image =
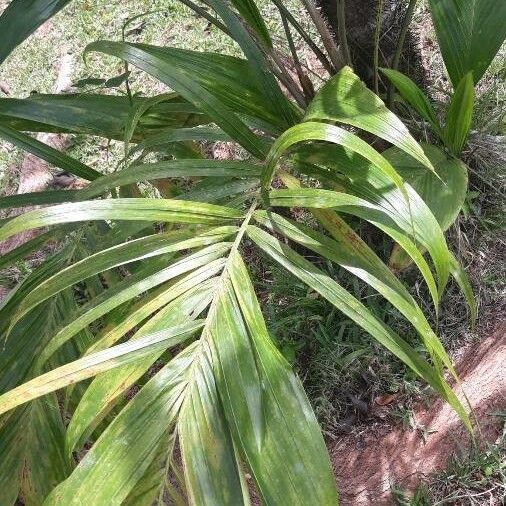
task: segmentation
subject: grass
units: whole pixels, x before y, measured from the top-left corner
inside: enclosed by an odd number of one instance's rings
[[[498,506],[503,505],[506,498],[506,424],[502,434],[496,442],[481,449],[475,449],[468,453],[455,454],[450,461],[446,470],[429,477],[426,482],[417,489],[411,498],[401,489],[394,487],[394,493],[398,506],[438,506],[443,505],[466,506]],[[497,413],[492,415],[506,421],[506,413]]]
[[[63,55],[71,51],[71,67],[70,78],[72,83],[91,77],[112,77],[123,72],[123,65],[119,60],[104,56],[91,55],[86,63],[83,59],[82,54],[87,44],[98,39],[121,39],[122,26],[130,18],[149,11],[156,11],[132,23],[128,40],[157,44],[170,43],[191,48],[202,47],[209,50],[221,51],[231,46],[218,33],[204,35],[205,23],[191,14],[189,10],[176,1],[168,2],[145,0],[125,2],[119,1],[108,2],[106,9],[101,2],[86,0],[70,4],[13,52],[0,69],[0,80],[8,85],[13,97],[24,97],[34,92],[51,93],[58,74],[58,67]],[[106,170],[120,155],[120,149],[115,149],[116,143],[108,144],[106,140],[76,137],[68,153],[100,170]],[[163,87],[144,73],[133,70],[131,76],[132,89],[139,92],[159,93],[163,91]],[[4,147],[0,152],[0,166],[4,168],[19,161],[19,153]],[[75,89],[63,91],[79,91]]]

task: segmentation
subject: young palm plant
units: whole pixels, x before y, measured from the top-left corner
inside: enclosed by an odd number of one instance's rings
[[[327,300],[400,359],[452,405],[469,429],[469,416],[444,379],[445,370],[456,376],[446,352],[411,293],[345,220],[349,214],[372,224],[392,239],[418,267],[436,308],[450,275],[454,275],[473,304],[467,279],[449,250],[437,218],[402,175],[406,159],[434,177],[437,156],[417,143],[402,122],[362,83],[349,67],[343,67],[314,95],[299,64],[295,76],[282,63],[254,2],[205,0],[215,16],[186,1],[239,44],[246,58],[125,42],[97,41],[85,50],[112,55],[160,80],[173,92],[147,98],[135,95],[38,95],[25,99],[0,98],[0,137],[89,182],[82,190],[48,191],[0,198],[1,208],[46,205],[1,222],[0,241],[36,227],[48,229],[0,259],[2,269],[47,243],[57,241],[60,247],[28,275],[1,304],[0,325],[3,347],[0,356],[0,504],[14,504],[19,495],[25,504],[149,505],[169,494],[176,505],[185,494],[193,505],[248,505],[254,489],[264,504],[338,504],[337,493],[323,438],[303,389],[269,335],[247,266],[250,255],[266,255]],[[115,171],[105,175],[24,133],[36,131],[82,133],[125,141],[125,157]],[[338,265],[376,290],[411,323],[427,353],[409,344],[301,252],[310,252]],[[66,2],[34,1],[29,6],[14,0],[0,19],[7,27],[2,57]],[[205,158],[202,141],[230,141],[247,154],[230,161]],[[302,208],[315,217],[318,228],[295,221],[284,208]],[[286,33],[304,30],[280,3]],[[373,135],[394,145],[381,154],[362,138]],[[333,73],[336,64],[319,49],[317,55]],[[146,162],[149,153],[161,154],[166,160]]]

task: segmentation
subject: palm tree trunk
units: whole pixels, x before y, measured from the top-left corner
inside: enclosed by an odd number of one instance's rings
[[[372,88],[374,79],[373,63],[374,45],[374,36],[377,14],[378,0],[345,0],[346,33],[353,66],[356,73]],[[379,66],[390,66],[395,50],[402,22],[407,6],[407,1],[401,0],[384,0],[380,18],[381,22],[379,53]],[[412,34],[408,32],[400,63],[400,70],[407,72],[414,79],[419,82],[423,81],[419,55]],[[338,42],[337,0],[315,0]]]

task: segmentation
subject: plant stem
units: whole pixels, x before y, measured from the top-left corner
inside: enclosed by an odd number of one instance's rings
[[[323,44],[325,48],[336,73],[342,67],[342,63],[339,52],[332,35],[325,21],[316,7],[311,0],[301,0],[312,20],[322,39]]]
[[[287,20],[295,29],[310,48],[330,75],[333,71],[332,65],[329,61],[325,55],[320,49],[317,44],[313,41],[311,37],[294,17],[291,13],[283,4],[280,0],[272,0],[274,4],[277,8],[281,14],[285,16]]]
[[[305,96],[307,100],[311,100],[314,96],[314,90],[311,82],[302,69],[302,68],[297,52],[286,17],[280,12],[283,25],[288,44],[299,80],[301,86]]]
[[[378,0],[375,28],[374,37],[373,61],[374,83],[374,90],[377,96],[379,94],[379,50],[381,30],[381,18],[383,7],[383,0]]]
[[[273,61],[269,61],[271,71],[282,83],[296,101],[299,106],[305,109],[307,105],[306,99],[299,87],[287,71],[283,62],[274,49],[273,49],[267,53]]]
[[[397,70],[399,66],[400,59],[403,49],[408,29],[413,17],[416,4],[416,0],[410,0],[403,20],[391,66],[392,70]],[[394,89],[393,85],[390,81],[388,85],[387,102],[387,106],[391,108],[393,101],[393,95]]]
[[[346,65],[352,66],[352,63],[348,44],[346,30],[345,0],[337,0],[337,5],[338,35],[341,47],[341,53]]]
[[[180,0],[182,3],[191,9],[199,15],[204,18],[219,29],[232,38],[232,36],[228,28],[215,17],[210,14],[204,9],[190,0]]]

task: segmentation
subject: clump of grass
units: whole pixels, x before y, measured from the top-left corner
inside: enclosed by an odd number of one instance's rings
[[[258,274],[254,278],[259,280],[256,288],[268,326],[281,351],[294,366],[302,380],[306,392],[326,435],[332,438],[337,434],[354,430],[374,421],[389,421],[396,422],[402,410],[408,411],[414,399],[423,394],[421,384],[405,366],[329,303],[278,266],[264,258],[250,258],[249,266]],[[395,325],[400,318],[388,303],[346,271],[326,262],[319,262],[318,267],[346,288],[380,319]],[[377,412],[375,398],[394,393],[395,403]],[[305,251],[299,251],[310,260],[317,260]]]
[[[415,491],[414,495],[410,498],[401,489],[394,487],[393,492],[398,504],[404,506],[437,506],[442,505],[467,506],[498,506],[503,505],[506,498],[506,424],[502,434],[494,444],[489,444],[484,448],[480,449],[476,448],[466,454],[455,454],[450,461],[446,470],[431,477]],[[496,416],[506,422],[506,413],[496,413],[491,416]]]
[[[415,490],[414,494],[410,497],[405,493],[403,489],[393,485],[392,488],[392,493],[396,506],[431,506],[429,492],[426,486],[422,485]]]

